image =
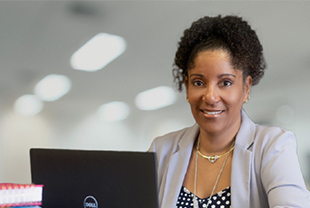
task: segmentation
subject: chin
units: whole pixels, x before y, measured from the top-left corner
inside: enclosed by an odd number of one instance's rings
[[[201,130],[202,130],[208,134],[212,134],[215,135],[220,133],[224,131],[224,128],[218,125],[212,124],[202,124],[202,125],[198,123],[198,126],[199,124]]]

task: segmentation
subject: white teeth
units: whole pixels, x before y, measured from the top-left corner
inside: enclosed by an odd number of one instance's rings
[[[213,112],[206,111],[202,111],[205,113],[209,115],[213,115],[218,114],[224,111],[211,111]]]

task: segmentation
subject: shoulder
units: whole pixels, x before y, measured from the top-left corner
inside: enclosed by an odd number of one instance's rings
[[[261,175],[264,186],[266,190],[270,190],[277,186],[273,184],[279,183],[277,185],[281,184],[283,182],[282,180],[276,181],[276,177],[285,172],[283,178],[292,177],[295,175],[300,175],[300,171],[299,162],[297,154],[297,144],[295,136],[292,132],[279,127],[258,125],[256,123],[256,128],[255,133],[254,142],[250,150],[253,152],[253,158],[255,167],[257,174]]]
[[[274,126],[268,126],[256,124],[243,112],[242,123],[238,135],[236,139],[236,144],[249,151],[253,152],[253,158],[256,162],[256,164],[260,164],[262,161],[267,162],[273,159],[280,157],[284,155],[288,156],[292,155],[296,155],[296,148],[297,144],[295,136],[293,132],[280,127]]]
[[[256,136],[259,136],[267,138],[272,138],[277,137],[275,138],[286,136],[292,137],[296,138],[295,137],[293,132],[280,127],[274,126],[265,126],[263,125],[255,124],[256,130]]]
[[[289,148],[291,148],[295,149],[296,147],[296,140],[295,136],[293,132],[279,127],[273,126],[267,126],[255,124],[255,128],[254,145],[256,142],[256,146],[261,147],[264,151],[268,151],[273,150],[273,151],[282,150]]]
[[[197,124],[193,125],[194,126],[184,128],[180,130],[168,133],[162,136],[160,136],[154,139],[149,150],[150,151],[157,152],[166,152],[168,151],[173,152],[177,150],[178,145],[180,142],[184,142],[184,140],[192,140],[194,137],[199,128]]]
[[[249,150],[256,148],[265,148],[272,147],[280,145],[289,144],[287,143],[293,144],[294,148],[296,145],[296,141],[294,133],[281,127],[260,125],[255,123],[242,111],[242,123],[238,135],[237,139],[238,144]]]
[[[198,132],[199,132],[199,128],[198,124],[193,125],[195,126],[185,128],[174,132],[172,132],[154,139],[149,150],[150,152],[154,152],[156,153],[159,184],[163,183],[162,182],[163,176],[165,172],[171,163],[171,159],[173,155],[182,151],[182,155],[183,154],[187,155],[187,152],[190,152],[195,138]],[[174,162],[179,159],[179,156]]]

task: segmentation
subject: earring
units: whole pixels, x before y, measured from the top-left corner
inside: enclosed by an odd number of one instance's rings
[[[189,101],[188,97],[187,96],[186,99],[188,103]]]
[[[248,96],[245,102],[245,103],[249,102],[250,98],[250,96]]]

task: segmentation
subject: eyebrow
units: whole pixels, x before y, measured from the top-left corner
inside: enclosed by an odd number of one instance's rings
[[[202,74],[191,74],[190,77],[195,76],[204,77]]]
[[[219,78],[226,77],[224,76],[229,76],[236,77],[236,75],[232,74],[221,74],[220,76],[219,74]],[[191,74],[190,77],[195,76],[204,77],[204,75],[202,74]]]
[[[236,77],[236,75],[232,74],[221,74],[219,77],[231,76]]]

